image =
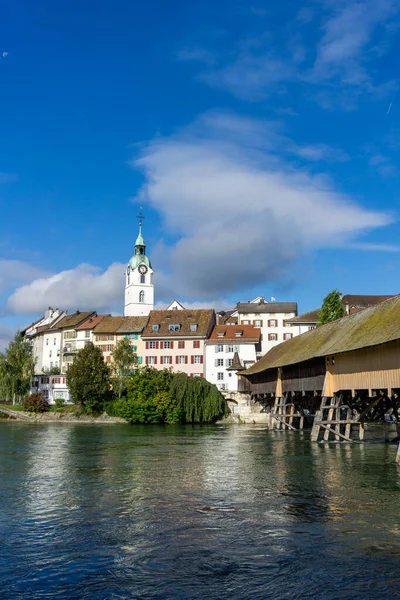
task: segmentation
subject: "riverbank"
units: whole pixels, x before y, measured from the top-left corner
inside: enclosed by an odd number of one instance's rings
[[[112,417],[104,413],[98,417],[94,417],[86,415],[79,415],[69,411],[63,412],[47,412],[38,414],[30,413],[20,410],[14,410],[11,408],[0,407],[0,419],[34,423],[49,422],[72,423],[109,424],[127,424],[127,421],[118,417]]]

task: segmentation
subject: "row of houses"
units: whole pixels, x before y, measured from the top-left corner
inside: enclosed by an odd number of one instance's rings
[[[297,303],[287,302],[268,302],[262,296],[246,303],[238,303],[235,310],[216,313],[213,309],[186,309],[176,300],[165,310],[151,310],[148,316],[113,316],[109,314],[98,314],[94,311],[76,312],[70,315],[57,309],[49,308],[43,317],[25,329],[23,333],[32,340],[35,360],[35,387],[40,390],[53,402],[57,397],[69,401],[69,394],[66,383],[66,374],[78,351],[90,342],[100,349],[106,363],[112,366],[112,353],[119,340],[125,338],[129,340],[138,358],[139,365],[147,365],[157,369],[169,368],[176,372],[183,372],[190,376],[204,377],[223,391],[236,392],[238,388],[237,368],[248,369],[276,346],[316,327],[318,315],[316,311],[297,316]],[[356,297],[347,297],[354,309],[357,305]],[[368,303],[376,302],[379,297],[369,297]]]

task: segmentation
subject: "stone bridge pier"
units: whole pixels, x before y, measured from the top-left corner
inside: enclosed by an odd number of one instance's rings
[[[248,392],[237,392],[221,391],[225,399],[230,412],[223,422],[236,423],[263,424],[271,425],[270,413],[263,412],[263,406],[251,398],[251,394]]]

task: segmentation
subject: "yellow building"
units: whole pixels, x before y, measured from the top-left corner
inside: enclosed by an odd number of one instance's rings
[[[112,361],[112,353],[116,345],[119,340],[125,338],[130,341],[134,351],[137,355],[139,365],[143,364],[144,348],[144,344],[141,337],[141,334],[148,321],[148,316],[133,317],[111,316],[103,319],[93,330],[93,344],[101,349],[105,362],[109,365]]]

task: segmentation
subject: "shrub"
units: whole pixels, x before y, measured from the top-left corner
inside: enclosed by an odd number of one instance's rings
[[[28,412],[41,413],[45,412],[49,410],[49,402],[43,397],[42,393],[38,392],[34,392],[25,398],[23,402],[23,406],[24,410]]]
[[[56,411],[58,412],[62,412],[65,406],[65,400],[62,398],[57,398],[55,399],[55,403]]]

